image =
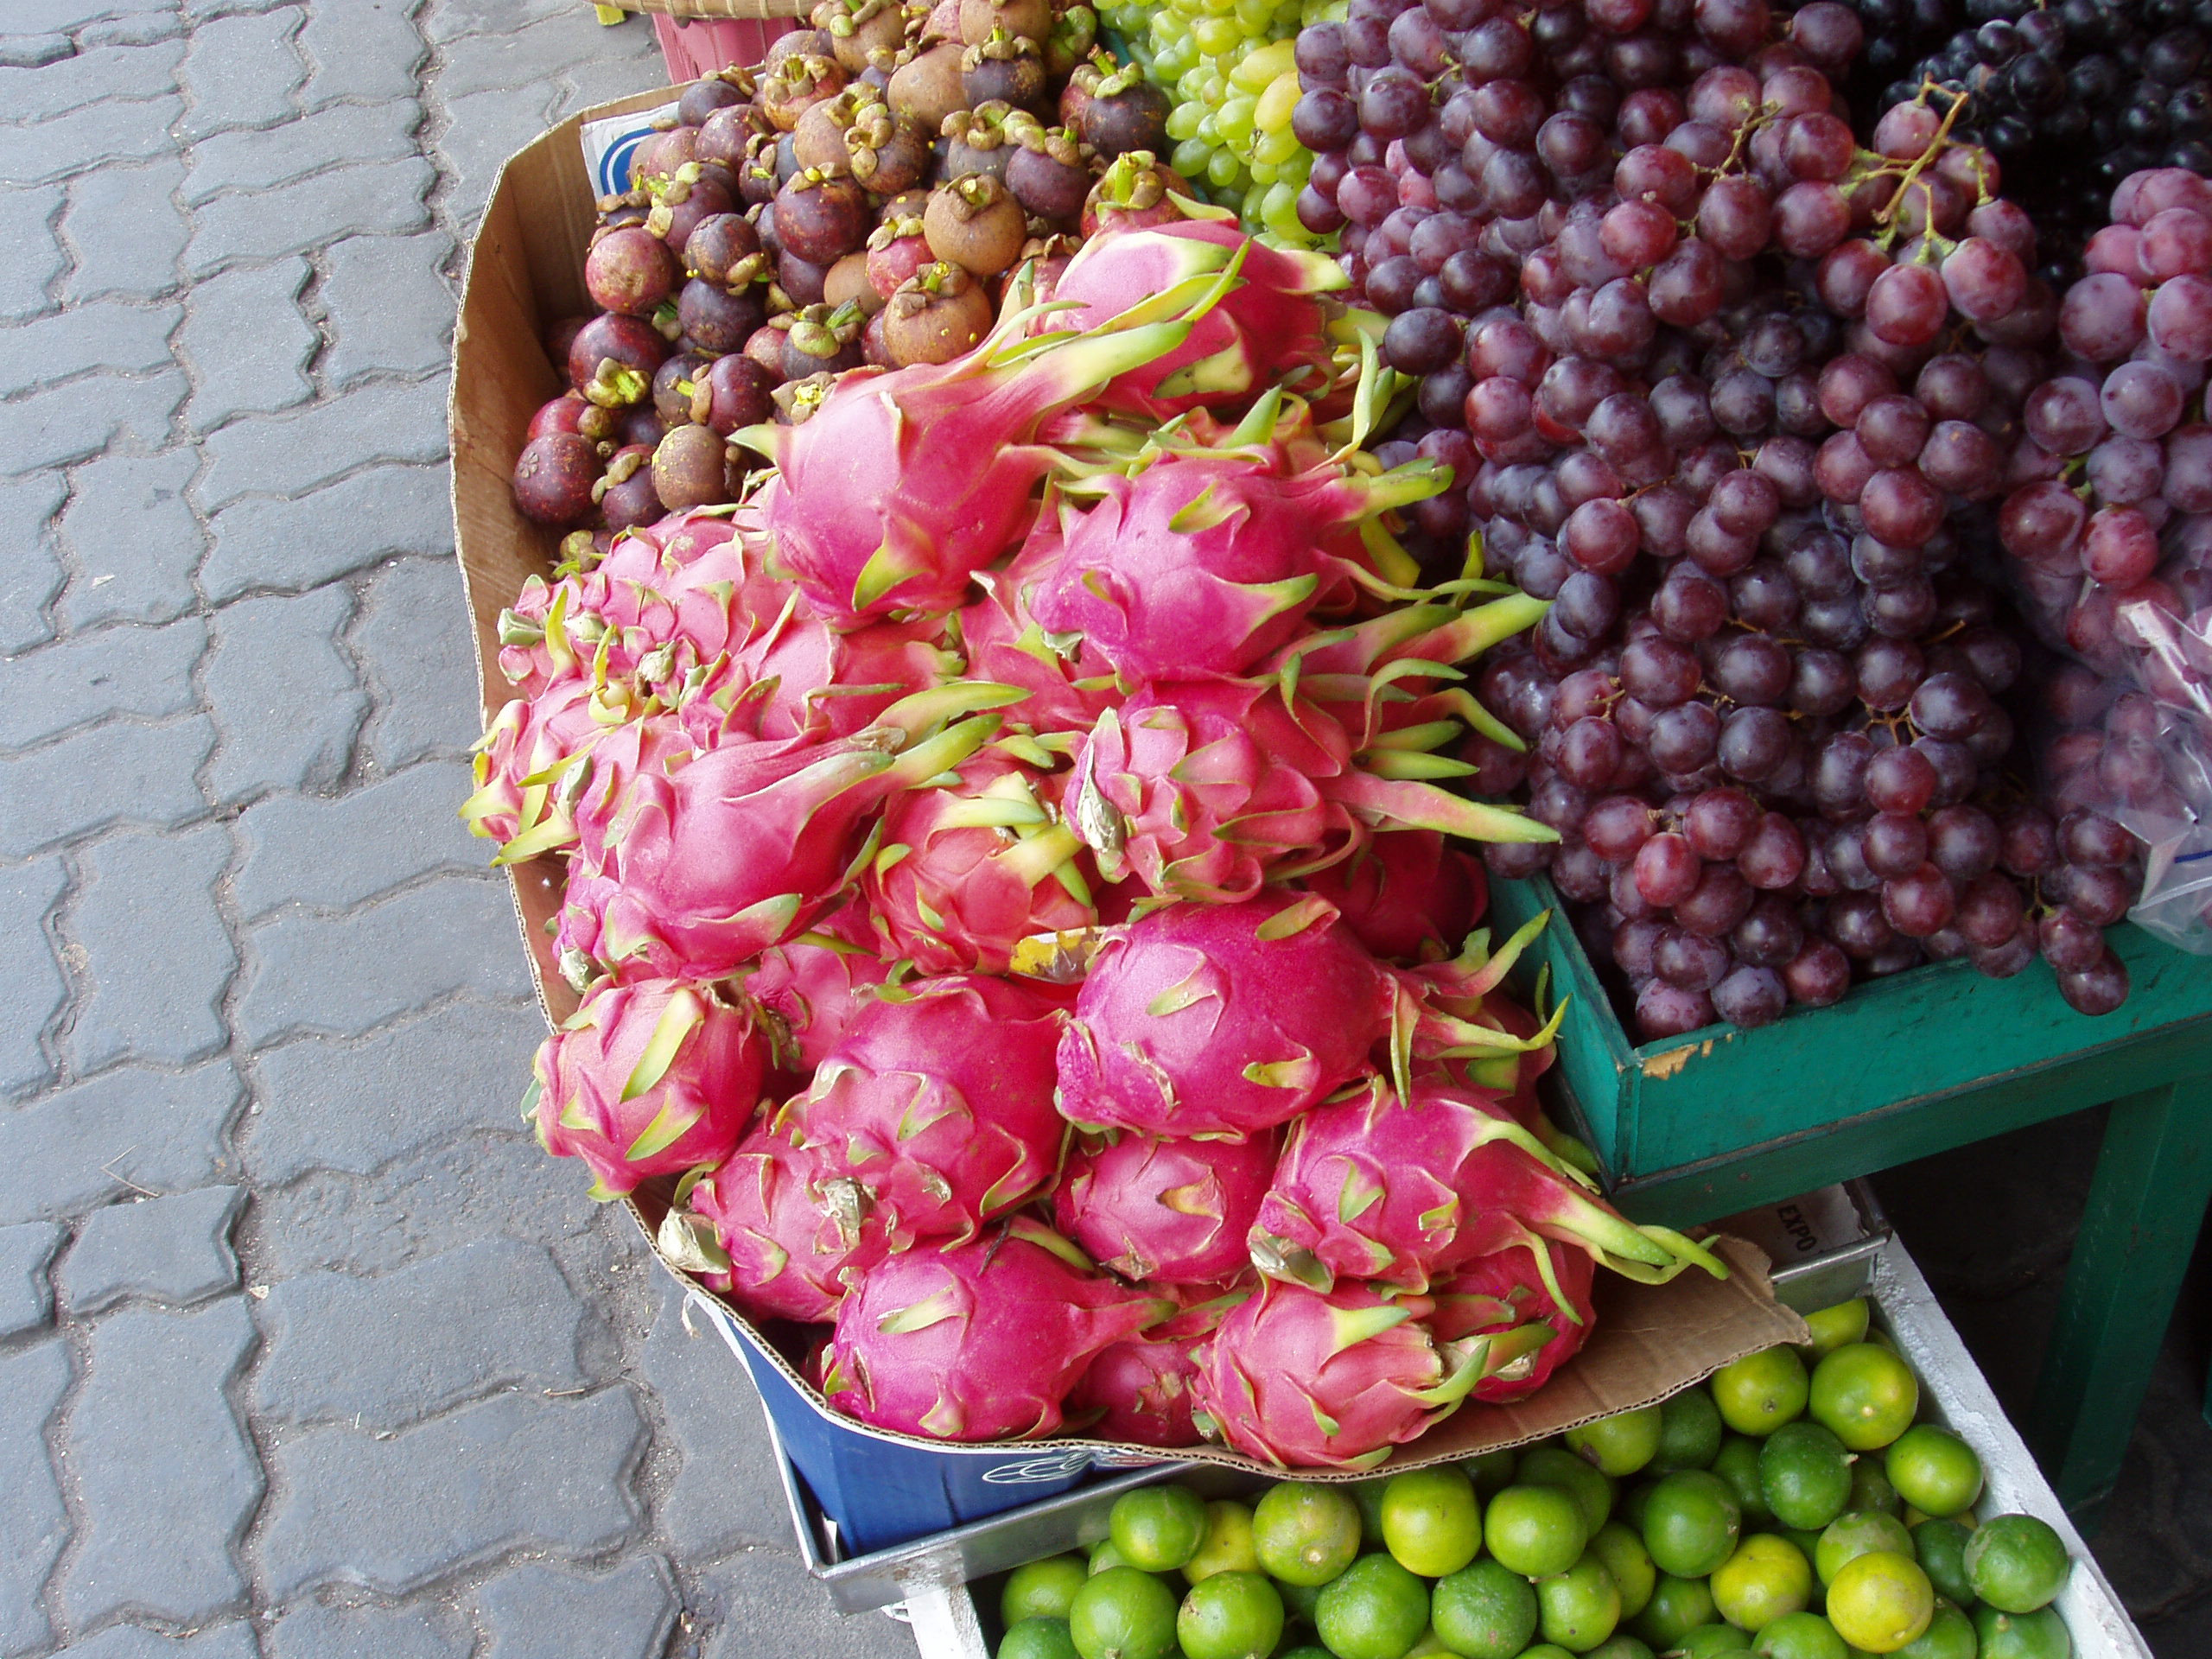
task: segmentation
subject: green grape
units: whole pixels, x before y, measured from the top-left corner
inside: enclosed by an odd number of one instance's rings
[[[1189,102],[1183,102],[1173,105],[1166,123],[1166,130],[1170,138],[1179,142],[1194,137],[1205,115],[1200,105]]]
[[[1278,181],[1278,170],[1274,165],[1252,159],[1249,163],[1249,175],[1254,185],[1271,187]]]
[[[1239,27],[1232,16],[1210,16],[1196,21],[1192,26],[1192,36],[1201,50],[1210,56],[1221,54],[1230,50],[1239,38]]]
[[[1217,114],[1211,111],[1203,117],[1192,137],[1195,141],[1201,143],[1210,149],[1218,145],[1222,141]]]
[[[1257,94],[1286,73],[1295,73],[1294,41],[1277,41],[1262,46],[1254,41],[1252,50],[1243,58],[1230,78],[1241,90]]]
[[[1261,133],[1254,148],[1254,160],[1280,167],[1287,165],[1302,149],[1293,132],[1287,127]]]
[[[1256,100],[1249,95],[1240,95],[1230,99],[1217,108],[1215,118],[1217,128],[1224,139],[1234,143],[1249,139],[1254,130],[1253,117]]]
[[[1220,72],[1210,70],[1201,84],[1203,100],[1211,107],[1217,109],[1226,101],[1228,95],[1228,84],[1225,78]]]
[[[1295,216],[1296,191],[1281,181],[1269,187],[1262,200],[1259,217],[1263,227],[1277,235],[1303,239],[1306,232]]]
[[[1185,20],[1172,12],[1163,10],[1154,14],[1149,21],[1147,32],[1155,48],[1162,52],[1167,50],[1189,39],[1189,26]]]
[[[1202,138],[1194,137],[1178,143],[1171,156],[1169,163],[1173,170],[1187,180],[1206,174],[1214,152],[1213,146]]]
[[[1179,103],[1198,109],[1202,113],[1207,109],[1204,95],[1205,75],[1203,71],[1194,67],[1178,76],[1172,88],[1173,96]]]
[[[1217,149],[1206,163],[1205,175],[1210,184],[1221,190],[1227,190],[1237,185],[1243,174],[1242,164],[1233,154],[1225,149]]]
[[[1254,118],[1255,126],[1270,133],[1288,130],[1293,112],[1301,93],[1298,75],[1294,69],[1274,77],[1259,94],[1255,102]]]

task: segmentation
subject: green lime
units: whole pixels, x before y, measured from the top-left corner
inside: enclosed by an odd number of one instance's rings
[[[1977,1659],[1978,1643],[1972,1622],[1958,1606],[1939,1596],[1931,1622],[1923,1634],[1897,1651],[1902,1659]]]
[[[1586,1552],[1567,1572],[1538,1580],[1535,1586],[1539,1605],[1541,1633],[1546,1640],[1576,1654],[1587,1652],[1611,1637],[1619,1622],[1623,1607],[1619,1590],[1600,1559],[1592,1552]]]
[[[1850,1511],[1837,1518],[1822,1533],[1813,1560],[1822,1584],[1832,1584],[1842,1568],[1859,1555],[1883,1550],[1911,1556],[1914,1552],[1911,1536],[1897,1518],[1882,1513]]]
[[[1985,1474],[1979,1455],[1961,1438],[1948,1430],[1931,1424],[1919,1424],[1909,1428],[1888,1448],[1884,1461],[1885,1473],[1901,1498],[1930,1516],[1955,1516],[1970,1510],[1981,1494]]]
[[[1604,1524],[1611,1514],[1617,1488],[1612,1478],[1561,1446],[1547,1444],[1530,1448],[1521,1459],[1516,1472],[1516,1484],[1554,1485],[1569,1491],[1580,1505],[1588,1530],[1593,1532]]]
[[[1779,1534],[1796,1545],[1809,1563],[1815,1560],[1821,1533],[1818,1531],[1793,1529],[1781,1529]],[[1815,1582],[1817,1586],[1818,1580],[1816,1573]]]
[[[1709,1390],[1700,1385],[1683,1390],[1663,1402],[1659,1449],[1645,1472],[1663,1474],[1687,1468],[1709,1467],[1720,1446],[1725,1427]]]
[[[1382,1493],[1388,1484],[1388,1478],[1373,1478],[1349,1484],[1342,1489],[1350,1493],[1360,1510],[1363,1548],[1379,1551],[1384,1547],[1381,1524],[1381,1506]]]
[[[1964,1547],[1963,1564],[1977,1599],[2005,1613],[2026,1613],[2046,1605],[2065,1585],[2072,1563],[2062,1539],[2045,1521],[2022,1513],[1994,1516],[1976,1529]]]
[[[1208,1533],[1206,1504],[1192,1490],[1174,1484],[1139,1488],[1117,1497],[1109,1514],[1109,1537],[1128,1563],[1148,1572],[1168,1572],[1180,1568],[1193,1558]]]
[[[1491,1499],[1484,1516],[1484,1541],[1492,1556],[1510,1570],[1529,1578],[1540,1578],[1567,1570],[1580,1556],[1588,1541],[1590,1529],[1582,1510],[1570,1493],[1557,1485],[1510,1485]]]
[[[1846,1508],[1852,1510],[1876,1510],[1899,1516],[1905,1506],[1878,1459],[1855,1455],[1852,1466],[1851,1492]]]
[[[1322,1586],[1302,1585],[1277,1580],[1276,1584],[1289,1618],[1312,1625]]]
[[[1279,1659],[1335,1659],[1335,1656],[1330,1654],[1326,1649],[1309,1644],[1305,1644],[1286,1650],[1279,1656]]]
[[[1025,1619],[1039,1618],[1066,1619],[1075,1595],[1087,1578],[1090,1567],[1083,1556],[1067,1553],[1025,1564],[1013,1571],[1002,1589],[1000,1604],[1001,1623],[1009,1627]]]
[[[1683,1578],[1704,1577],[1732,1554],[1741,1530],[1741,1508],[1726,1482],[1708,1471],[1681,1471],[1662,1478],[1651,1494],[1643,1514],[1643,1538],[1653,1561],[1660,1570]]]
[[[1279,1592],[1258,1572],[1230,1569],[1211,1573],[1193,1586],[1185,1597],[1176,1619],[1176,1635],[1185,1659],[1268,1659],[1281,1637],[1286,1615]]]
[[[1656,1579],[1656,1569],[1639,1534],[1618,1520],[1610,1521],[1592,1537],[1589,1550],[1603,1562],[1620,1592],[1623,1619],[1635,1618],[1649,1600]]]
[[[1964,1563],[1964,1552],[1972,1532],[1967,1525],[1954,1518],[1926,1519],[1910,1529],[1915,1558],[1929,1575],[1938,1593],[1964,1606],[1977,1599]]]
[[[1763,1497],[1776,1518],[1789,1528],[1816,1530],[1826,1526],[1846,1510],[1853,1480],[1852,1459],[1833,1433],[1817,1424],[1801,1421],[1783,1426],[1766,1440],[1759,1453],[1758,1466]]]
[[[1109,1537],[1093,1547],[1089,1559],[1088,1574],[1095,1575],[1111,1567],[1132,1565]]]
[[[1613,1518],[1641,1534],[1643,1512],[1650,1494],[1658,1484],[1658,1477],[1639,1481],[1625,1489],[1617,1503]]]
[[[1197,1553],[1185,1563],[1182,1570],[1185,1581],[1194,1586],[1212,1576],[1227,1572],[1259,1573],[1262,1569],[1255,1548],[1251,1509],[1234,1500],[1215,1500],[1205,1503],[1206,1531]]]
[[[1800,1611],[1784,1615],[1758,1630],[1753,1641],[1753,1652],[1763,1659],[1849,1659],[1847,1646],[1824,1618],[1809,1611]]]
[[[1804,1315],[1812,1337],[1808,1346],[1815,1360],[1840,1346],[1866,1340],[1868,1330],[1870,1310],[1868,1302],[1861,1297]]]
[[[1771,1512],[1767,1507],[1758,1466],[1762,1440],[1733,1433],[1726,1436],[1711,1466],[1711,1472],[1726,1481],[1736,1496],[1747,1523],[1771,1519]]]
[[[2054,1608],[2045,1607],[2027,1614],[2012,1614],[1986,1605],[1974,1610],[1973,1623],[1979,1646],[1979,1659],[2071,1659],[2073,1649],[2069,1633]]]
[[[1456,1659],[1449,1647],[1443,1643],[1432,1626],[1425,1631],[1408,1651],[1404,1659]]]
[[[1069,1623],[1073,1644],[1081,1659],[1165,1659],[1176,1649],[1177,1598],[1160,1579],[1132,1567],[1113,1567],[1091,1576],[1073,1599]]]
[[[1567,1650],[1551,1643],[1540,1643],[1525,1649],[1518,1659],[1576,1659]]]
[[[1410,1571],[1425,1577],[1440,1578],[1462,1568],[1479,1553],[1482,1541],[1482,1509],[1468,1475],[1453,1465],[1443,1465],[1394,1476],[1385,1488],[1382,1508],[1383,1535],[1389,1554]]]
[[[1650,1599],[1634,1622],[1636,1633],[1662,1653],[1675,1647],[1688,1632],[1714,1620],[1717,1610],[1708,1585],[1704,1579],[1685,1579],[1662,1573],[1656,1580]]]
[[[1070,1632],[1069,1622],[1062,1618],[1033,1617],[1010,1623],[995,1651],[996,1659],[1081,1659]]]
[[[1428,1626],[1430,1605],[1429,1586],[1385,1554],[1362,1557],[1322,1591],[1315,1610],[1315,1624],[1325,1645],[1340,1659],[1402,1659]]]
[[[1926,1575],[1907,1554],[1879,1549],[1858,1556],[1845,1565],[1829,1583],[1826,1612],[1829,1622],[1847,1643],[1873,1654],[1889,1654],[1903,1648],[1929,1628],[1935,1611],[1934,1590]]]
[[[1603,1418],[1566,1432],[1564,1438],[1567,1446],[1608,1477],[1618,1478],[1636,1473],[1652,1462],[1659,1452],[1663,1419],[1662,1408],[1655,1405]]]
[[[1806,1609],[1814,1586],[1812,1568],[1801,1551],[1786,1539],[1762,1532],[1744,1538],[1733,1554],[1711,1575],[1710,1585],[1718,1611],[1727,1622],[1745,1631],[1756,1631],[1783,1616]]]
[[[1618,1632],[1605,1643],[1584,1656],[1584,1659],[1656,1659],[1653,1649],[1639,1638],[1624,1632]]]
[[[1814,1418],[1831,1429],[1846,1447],[1855,1452],[1869,1452],[1886,1446],[1901,1436],[1912,1424],[1919,1402],[1919,1385],[1909,1365],[1895,1353],[1876,1344],[1861,1342],[1840,1347],[1820,1360],[1810,1382],[1809,1408]]]
[[[1492,1560],[1481,1560],[1440,1580],[1432,1589],[1431,1618],[1434,1630],[1453,1651],[1469,1659],[1516,1659],[1535,1636],[1539,1618],[1537,1595],[1528,1580]]]
[[[1743,1631],[1724,1623],[1701,1626],[1688,1634],[1682,1640],[1678,1650],[1684,1659],[1732,1659],[1749,1651],[1745,1645],[1748,1639]]]
[[[1808,1380],[1803,1363],[1794,1349],[1783,1344],[1752,1354],[1721,1368],[1710,1380],[1719,1413],[1728,1427],[1739,1433],[1761,1438],[1802,1414],[1808,1402]]]
[[[1469,1475],[1478,1494],[1486,1499],[1512,1483],[1517,1455],[1514,1448],[1503,1447],[1459,1460],[1459,1466]]]
[[[1274,1484],[1261,1497],[1251,1514],[1251,1534],[1260,1567],[1278,1580],[1303,1586],[1319,1586],[1345,1569],[1359,1553],[1363,1522],[1357,1501],[1344,1487],[1287,1480]]]

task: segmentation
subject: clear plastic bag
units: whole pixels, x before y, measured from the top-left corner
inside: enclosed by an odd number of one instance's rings
[[[2130,919],[2161,938],[2195,954],[2212,955],[2212,609],[2202,609],[2184,617],[2151,604],[2121,604],[2116,619],[2138,649],[2136,677],[2155,713],[2156,733],[2149,739],[2164,769],[2164,785],[2102,808],[2145,842],[2145,882]]]

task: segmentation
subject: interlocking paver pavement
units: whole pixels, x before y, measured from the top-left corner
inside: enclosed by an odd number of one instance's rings
[[[679,1297],[619,1211],[589,1204],[578,1170],[546,1160],[516,1109],[542,1033],[504,887],[457,817],[480,717],[447,504],[445,369],[465,245],[499,160],[556,118],[664,79],[647,22],[601,28],[582,0],[6,0],[0,16],[0,1656],[131,1659],[705,1659],[710,1655],[911,1656],[912,1636],[880,1615],[841,1619],[798,1563],[758,1402],[719,1340],[683,1328]]]

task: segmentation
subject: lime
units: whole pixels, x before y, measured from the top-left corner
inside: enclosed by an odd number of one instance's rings
[[[1176,1635],[1185,1659],[1269,1659],[1281,1635],[1286,1616],[1279,1592],[1258,1572],[1230,1569],[1211,1573],[1193,1586],[1184,1599],[1176,1620]]]
[[[1657,1484],[1657,1478],[1638,1481],[1623,1492],[1617,1503],[1613,1518],[1641,1534],[1643,1512],[1650,1494]]]
[[[1711,1576],[1710,1586],[1718,1611],[1726,1621],[1746,1631],[1756,1631],[1787,1614],[1803,1611],[1809,1604],[1813,1586],[1813,1570],[1802,1553],[1786,1539],[1764,1532],[1744,1538],[1734,1553]]]
[[[1302,1585],[1277,1580],[1276,1584],[1289,1618],[1312,1624],[1321,1589],[1325,1586]]]
[[[1808,1382],[1804,1364],[1794,1349],[1783,1344],[1757,1352],[1723,1367],[1710,1379],[1713,1397],[1722,1420],[1737,1433],[1762,1437],[1802,1415],[1808,1402]]]
[[[1639,1534],[1617,1519],[1599,1529],[1591,1540],[1589,1549],[1604,1563],[1620,1592],[1623,1619],[1630,1618],[1640,1612],[1650,1598],[1656,1577],[1656,1569]]]
[[[1643,1540],[1658,1569],[1682,1578],[1702,1577],[1713,1572],[1733,1553],[1741,1529],[1741,1509],[1727,1483],[1709,1471],[1682,1471],[1662,1478],[1650,1495],[1643,1516]]]
[[[1930,1624],[1935,1609],[1934,1590],[1923,1571],[1906,1554],[1878,1549],[1859,1556],[1846,1564],[1829,1583],[1826,1615],[1838,1633],[1850,1644],[1875,1654],[1893,1653],[1920,1636]]]
[[[1587,1652],[1610,1637],[1620,1622],[1622,1605],[1619,1590],[1600,1559],[1592,1552],[1587,1552],[1567,1572],[1539,1580],[1535,1586],[1539,1604],[1541,1631],[1545,1640],[1578,1654]]]
[[[2026,1613],[2046,1605],[2065,1585],[2072,1564],[2063,1542],[2050,1525],[2032,1516],[2015,1514],[1996,1516],[1982,1523],[1969,1538],[1963,1551],[1963,1564],[1977,1599],[2005,1613]]]
[[[1923,1634],[1897,1651],[1903,1659],[1977,1659],[1978,1643],[1972,1622],[1958,1606],[1939,1596],[1931,1622]]]
[[[1315,1624],[1325,1645],[1340,1659],[1401,1659],[1429,1625],[1429,1586],[1385,1554],[1361,1557],[1322,1591],[1315,1609]]]
[[[1343,1489],[1350,1493],[1360,1511],[1362,1528],[1362,1544],[1364,1548],[1376,1551],[1384,1548],[1381,1523],[1381,1501],[1389,1478],[1374,1478],[1350,1484]]]
[[[1109,1538],[1094,1546],[1089,1559],[1088,1572],[1090,1575],[1095,1575],[1111,1567],[1127,1566],[1131,1564]]]
[[[1607,1476],[1618,1478],[1637,1472],[1653,1461],[1659,1450],[1662,1425],[1662,1408],[1655,1405],[1603,1418],[1567,1431],[1563,1438],[1567,1447]]]
[[[1979,1644],[1979,1659],[2071,1659],[2073,1649],[2069,1634],[2055,1610],[2046,1607],[2028,1614],[2011,1614],[1985,1605],[1974,1610],[1972,1621]]]
[[[1818,1531],[1794,1529],[1780,1529],[1780,1535],[1796,1546],[1809,1563],[1815,1560],[1821,1533]]]
[[[1112,1567],[1090,1577],[1072,1601],[1069,1623],[1073,1644],[1081,1659],[1166,1659],[1176,1648],[1177,1597],[1161,1580],[1132,1567]]]
[[[1879,1460],[1870,1456],[1853,1456],[1850,1496],[1845,1508],[1853,1510],[1876,1510],[1898,1516],[1906,1507]]]
[[[1728,1434],[1711,1465],[1711,1472],[1726,1481],[1735,1496],[1747,1522],[1764,1521],[1772,1516],[1767,1506],[1758,1471],[1758,1459],[1762,1441],[1743,1435]]]
[[[1866,1300],[1860,1297],[1804,1315],[1811,1335],[1809,1348],[1815,1360],[1839,1347],[1865,1340],[1868,1332],[1870,1308]]]
[[[1522,1457],[1516,1471],[1516,1484],[1559,1486],[1573,1495],[1582,1510],[1587,1529],[1592,1533],[1605,1523],[1611,1513],[1616,1492],[1615,1481],[1562,1446],[1546,1444],[1531,1448]]]
[[[1452,1651],[1440,1638],[1433,1626],[1427,1630],[1408,1651],[1405,1659],[1456,1659]]]
[[[1088,1577],[1089,1567],[1083,1556],[1067,1553],[1025,1564],[1011,1573],[1001,1592],[1000,1605],[1001,1622],[1009,1628],[1025,1619],[1038,1618],[1066,1619],[1074,1597]]]
[[[1980,1495],[1985,1475],[1980,1457],[1963,1440],[1948,1430],[1935,1425],[1919,1424],[1907,1429],[1887,1450],[1883,1464],[1887,1476],[1901,1499],[1931,1516],[1955,1516],[1971,1509]]]
[[[1649,1645],[1636,1637],[1622,1632],[1618,1632],[1583,1657],[1586,1659],[1656,1659],[1653,1650]]]
[[[1787,1527],[1815,1530],[1823,1528],[1845,1510],[1853,1483],[1852,1459],[1832,1432],[1817,1424],[1802,1421],[1784,1425],[1765,1440],[1758,1457],[1761,1491],[1768,1508]]]
[[[1811,1382],[1809,1408],[1814,1418],[1831,1429],[1848,1449],[1867,1452],[1891,1445],[1911,1426],[1919,1404],[1919,1385],[1909,1365],[1893,1351],[1870,1342],[1840,1346],[1819,1361]]]
[[[1440,1580],[1432,1589],[1431,1618],[1434,1630],[1453,1651],[1469,1659],[1516,1659],[1534,1637],[1539,1618],[1537,1594],[1528,1580],[1494,1560],[1484,1559]]]
[[[1708,1389],[1694,1386],[1673,1395],[1661,1404],[1662,1421],[1659,1449],[1645,1472],[1663,1474],[1687,1468],[1709,1467],[1720,1446],[1725,1426]]]
[[[1394,1476],[1385,1488],[1382,1506],[1383,1535],[1389,1554],[1408,1570],[1426,1577],[1440,1578],[1466,1566],[1480,1551],[1482,1541],[1482,1509],[1469,1477],[1455,1465],[1445,1465]]]
[[[1513,1482],[1516,1455],[1513,1448],[1501,1448],[1459,1460],[1459,1466],[1469,1475],[1478,1494],[1486,1499]]]
[[[995,1651],[996,1659],[1081,1659],[1071,1638],[1068,1620],[1060,1618],[1033,1617],[1010,1623]]]
[[[1205,1504],[1206,1530],[1198,1551],[1181,1569],[1186,1581],[1194,1586],[1209,1578],[1225,1572],[1259,1573],[1262,1567],[1256,1553],[1251,1509],[1234,1500],[1214,1500]]]
[[[1656,1582],[1650,1599],[1635,1620],[1636,1633],[1662,1652],[1674,1648],[1688,1632],[1714,1620],[1717,1612],[1708,1584],[1703,1579],[1684,1579],[1661,1573]]]
[[[1743,1631],[1724,1623],[1701,1626],[1688,1634],[1683,1639],[1678,1650],[1684,1659],[1732,1659],[1749,1651],[1745,1645],[1748,1639]]]
[[[1784,1615],[1757,1631],[1752,1650],[1763,1659],[1849,1659],[1847,1645],[1825,1618],[1809,1611],[1801,1611]]]
[[[1898,1519],[1881,1513],[1853,1511],[1838,1517],[1821,1535],[1813,1560],[1821,1583],[1832,1585],[1842,1568],[1859,1555],[1882,1550],[1911,1556],[1914,1553],[1911,1536]]]
[[[1140,1488],[1124,1494],[1114,1503],[1109,1516],[1109,1536],[1127,1563],[1148,1572],[1167,1572],[1179,1568],[1193,1558],[1206,1536],[1208,1520],[1205,1503],[1190,1489],[1173,1484]]]
[[[1567,1650],[1551,1643],[1540,1643],[1524,1650],[1518,1659],[1576,1659]]]
[[[1285,1650],[1278,1659],[1335,1659],[1335,1656],[1330,1654],[1326,1649],[1309,1644],[1306,1644]]]
[[[1964,1606],[1977,1599],[1964,1564],[1964,1550],[1972,1533],[1968,1526],[1959,1520],[1946,1518],[1925,1520],[1910,1529],[1915,1558],[1929,1575],[1938,1593]]]
[[[1557,1485],[1510,1485],[1491,1499],[1484,1516],[1484,1541],[1491,1554],[1510,1570],[1529,1578],[1540,1578],[1567,1570],[1580,1558],[1588,1541],[1590,1529],[1582,1510],[1571,1494]]]
[[[1268,1489],[1252,1510],[1251,1529],[1255,1554],[1262,1567],[1276,1580],[1302,1586],[1319,1586],[1339,1574],[1359,1554],[1362,1524],[1357,1502],[1343,1487],[1298,1482],[1280,1482]]]

